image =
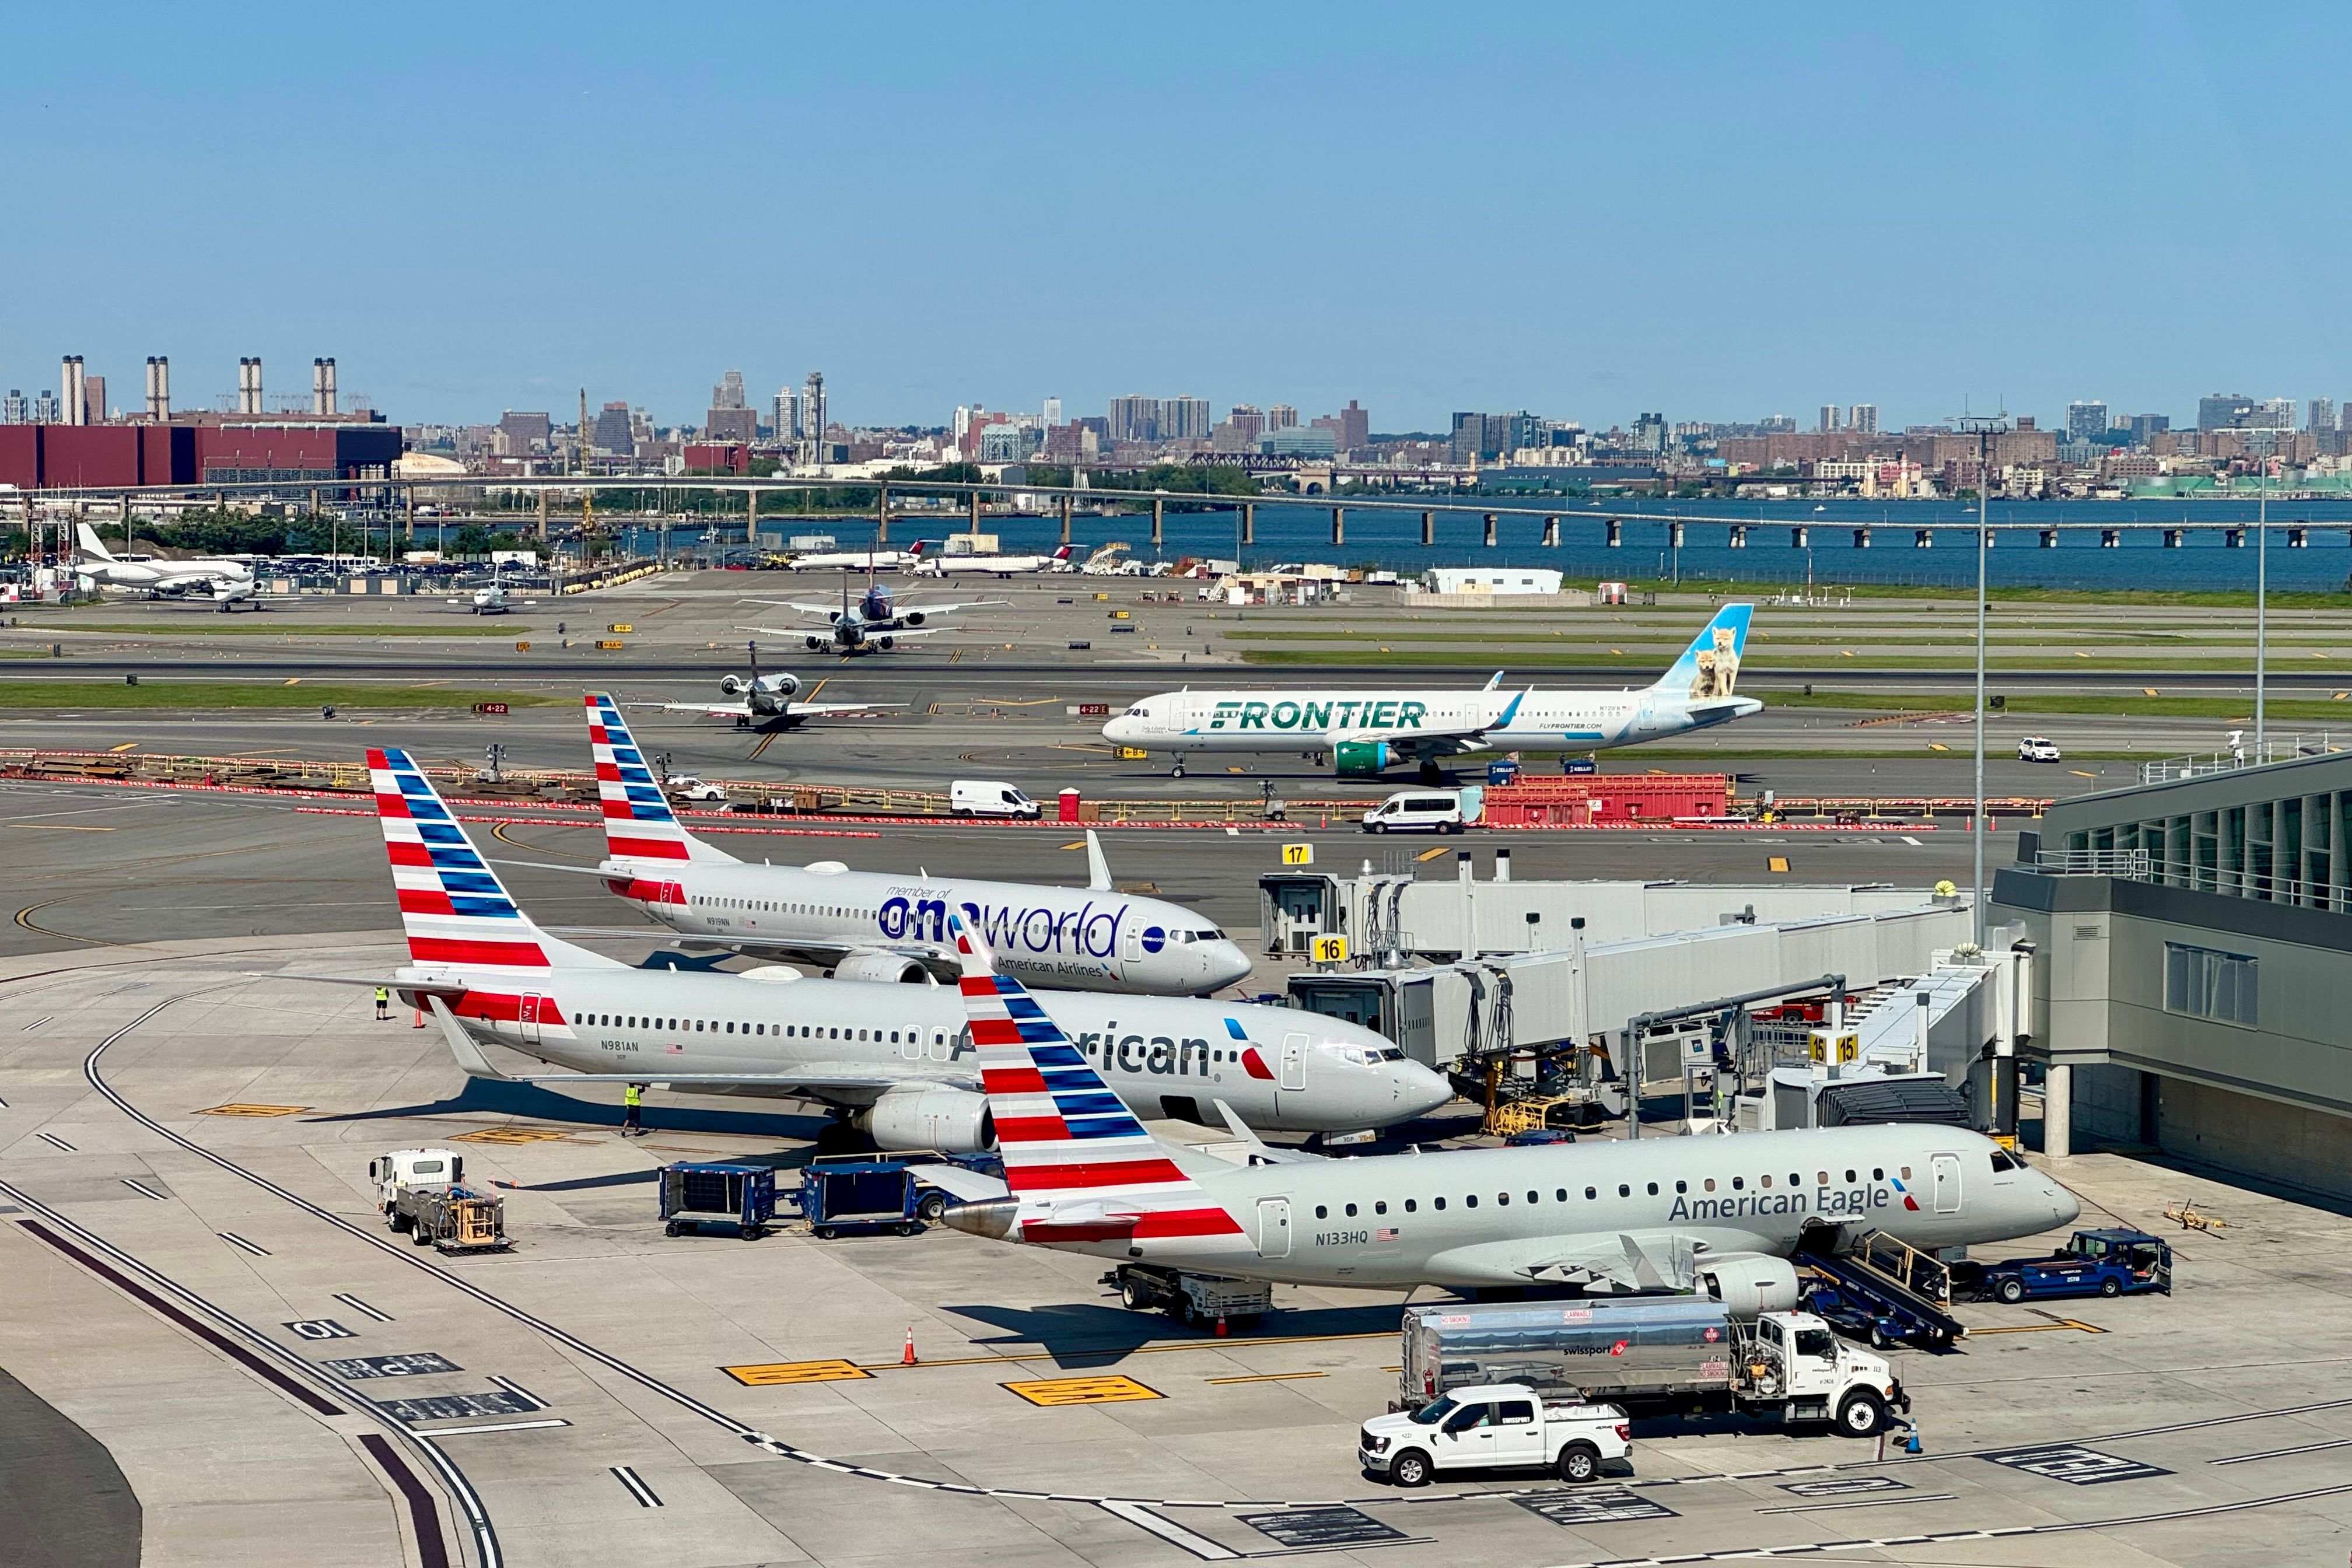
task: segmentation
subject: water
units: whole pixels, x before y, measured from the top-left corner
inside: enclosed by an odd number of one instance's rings
[[[1737,580],[1839,585],[1974,585],[1976,508],[1962,502],[1638,502],[1644,510],[1750,524],[1748,546],[1731,549],[1721,523],[1694,522],[1679,552],[1670,549],[1665,523],[1626,520],[1620,547],[1606,546],[1602,523],[1610,507],[1559,498],[1560,545],[1542,546],[1540,515],[1501,513],[1496,547],[1486,549],[1477,512],[1437,512],[1435,546],[1421,545],[1418,510],[1348,510],[1345,544],[1331,544],[1329,503],[1258,502],[1255,543],[1240,553],[1252,568],[1286,562],[1322,562],[1414,573],[1433,564],[1556,567],[1575,582],[1678,575],[1686,584]],[[1990,515],[1996,531],[1987,573],[1995,585],[2084,589],[2251,590],[2255,584],[2254,500],[1993,503]],[[2272,589],[2346,593],[2352,572],[2352,500],[2273,501],[2268,574]],[[1236,555],[1238,510],[1167,512],[1164,557]],[[1130,559],[1151,560],[1149,516],[1075,517],[1078,557],[1114,539],[1129,542]],[[1053,516],[985,518],[1006,552],[1050,552],[1059,536]],[[856,549],[872,526],[849,518],[803,523],[765,517],[763,530],[834,532],[844,549]],[[919,537],[938,539],[961,523],[945,517],[893,520],[893,548]],[[2189,527],[2183,545],[2168,550],[2156,528],[2124,532],[2118,548],[2101,548],[2096,529],[2134,523]],[[2307,521],[2315,526],[2306,549],[2287,548],[2285,529]],[[671,549],[694,549],[703,531],[682,526],[670,531]],[[629,549],[654,553],[656,531],[631,528]],[[2044,550],[2032,530],[2062,523],[2058,545]],[[2227,548],[2221,528],[2246,525],[2244,546]],[[1791,526],[1810,527],[1810,549],[1791,546]],[[1914,530],[1937,529],[1932,548],[1914,548]],[[1872,545],[1857,549],[1853,530],[1873,529]],[[740,542],[740,524],[719,532],[719,542]]]

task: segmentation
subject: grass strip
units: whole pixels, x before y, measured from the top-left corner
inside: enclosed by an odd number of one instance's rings
[[[529,633],[531,628],[523,623],[481,624],[478,622],[438,624],[285,623],[257,616],[231,616],[203,619],[192,616],[169,621],[131,622],[71,622],[54,628],[61,630],[144,635],[161,637],[202,636],[416,637],[499,637]]]

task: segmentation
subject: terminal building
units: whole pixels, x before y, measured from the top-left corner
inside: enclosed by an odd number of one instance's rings
[[[2018,863],[1997,872],[1989,910],[1994,921],[2021,921],[2039,952],[2026,1059],[2047,1062],[2045,1146],[2053,1153],[2125,1145],[2342,1200],[2352,1199],[2352,754],[2324,752],[2266,763],[2152,764],[2143,784],[2062,802],[2051,808],[2038,833],[2021,834]]]

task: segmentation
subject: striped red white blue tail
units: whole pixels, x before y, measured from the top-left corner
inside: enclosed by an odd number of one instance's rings
[[[677,821],[658,780],[645,759],[611,695],[603,693],[588,693],[585,705],[608,853],[612,858],[677,861],[734,862],[734,858],[698,839]]]
[[[611,966],[614,962],[548,936],[522,913],[417,764],[403,750],[370,750],[367,760],[412,962],[472,973],[544,974],[555,967]]]
[[[1018,980],[995,972],[991,950],[959,913],[950,917],[961,964],[960,984],[1010,1190],[1018,1201],[1021,1239],[1040,1243],[1241,1236],[1241,1227],[1205,1189],[1180,1168]]]

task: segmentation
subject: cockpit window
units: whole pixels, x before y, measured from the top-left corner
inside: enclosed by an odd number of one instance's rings
[[[1996,1173],[2019,1169],[2019,1163],[2005,1152],[1996,1149],[1990,1154],[1991,1166]]]
[[[1139,704],[1131,707],[1126,710],[1125,716],[1131,718],[1150,718],[1150,710],[1147,705]]]

